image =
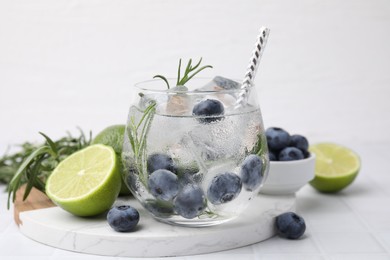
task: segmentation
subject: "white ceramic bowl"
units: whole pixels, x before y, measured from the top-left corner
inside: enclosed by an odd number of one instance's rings
[[[275,195],[281,195],[292,194],[296,192],[311,180],[315,177],[315,155],[311,153],[310,157],[301,160],[289,161],[271,161],[270,163],[268,176],[264,183],[262,189],[261,187],[260,193],[264,194]]]

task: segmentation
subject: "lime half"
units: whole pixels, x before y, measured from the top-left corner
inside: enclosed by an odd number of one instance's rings
[[[359,156],[349,148],[333,143],[321,143],[310,146],[309,150],[316,155],[315,178],[310,183],[313,187],[322,192],[332,193],[340,191],[352,183],[358,174],[361,165]]]
[[[48,179],[46,185],[46,193],[53,202],[67,211],[78,216],[92,216],[102,213],[111,207],[118,195],[121,186],[121,179],[119,171],[119,163],[115,152],[112,147],[96,144],[83,149],[71,155],[60,163],[54,170]]]

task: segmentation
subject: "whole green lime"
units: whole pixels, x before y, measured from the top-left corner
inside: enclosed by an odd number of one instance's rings
[[[112,147],[119,158],[121,158],[123,142],[126,126],[124,125],[113,125],[104,129],[96,135],[97,136],[93,139],[92,144],[102,144],[107,145]],[[120,195],[130,195],[131,193],[130,191],[122,179],[122,183],[120,193]],[[123,177],[123,170],[124,168],[122,163],[120,163],[120,172]]]

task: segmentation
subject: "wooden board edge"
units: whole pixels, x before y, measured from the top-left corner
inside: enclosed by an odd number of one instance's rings
[[[19,216],[21,212],[40,209],[52,207],[56,206],[44,193],[33,187],[29,195],[26,199],[27,200],[23,200],[23,196],[26,188],[26,185],[22,185],[19,189],[16,194],[16,198],[14,204],[14,219],[15,223],[19,226],[19,225],[23,224]]]

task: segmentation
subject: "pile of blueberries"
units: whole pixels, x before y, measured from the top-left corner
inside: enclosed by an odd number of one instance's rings
[[[283,129],[278,127],[271,127],[267,128],[265,133],[266,135],[269,152],[269,157],[270,161],[286,161],[299,160],[307,158],[311,155],[308,150],[309,144],[307,138],[299,134],[291,135]]]
[[[179,173],[178,168],[170,156],[158,153],[148,156],[147,166],[149,175],[148,182],[148,188],[151,194],[155,197],[157,201],[163,202],[172,203],[173,212],[185,218],[190,219],[200,215],[206,209],[207,201],[215,205],[223,204],[233,200],[240,194],[242,187],[249,191],[254,191],[261,183],[262,177],[263,162],[259,156],[252,154],[245,159],[242,165],[240,173],[236,174],[231,172],[223,172],[216,175],[209,184],[206,193],[191,177],[193,174],[185,172]],[[149,204],[148,209],[157,214],[164,209],[157,207],[151,208],[159,203]],[[167,213],[166,211],[160,213]]]
[[[147,162],[147,168],[149,176],[148,181],[148,189],[155,199],[147,202],[146,208],[153,213],[158,216],[170,215],[175,213],[187,219],[192,219],[202,214],[205,210],[207,206],[207,201],[215,205],[220,205],[231,201],[237,198],[243,188],[248,191],[252,191],[258,188],[262,182],[263,174],[263,162],[259,156],[254,154],[248,155],[244,160],[239,174],[228,172],[223,172],[216,175],[209,184],[206,193],[202,189],[192,177],[196,173],[190,172],[181,172],[175,164],[172,158],[165,154],[156,153],[149,156]],[[109,224],[115,231],[124,232],[133,230],[139,221],[139,214],[135,209],[129,206],[118,206],[113,208],[108,212],[107,219]]]

